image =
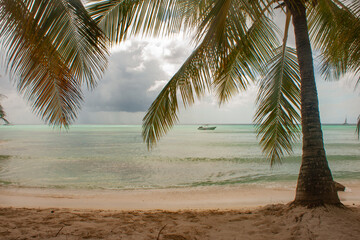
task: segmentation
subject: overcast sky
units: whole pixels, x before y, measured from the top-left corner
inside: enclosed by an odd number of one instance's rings
[[[131,40],[123,44],[112,51],[108,68],[103,78],[99,81],[96,89],[90,92],[84,89],[85,102],[75,124],[141,124],[146,111],[161,89],[181,65],[194,48],[188,41],[180,36],[172,39]],[[257,92],[257,86],[252,86],[248,90],[235,97],[227,104],[219,107],[215,98],[210,95],[198,101],[191,107],[185,110],[181,108],[180,115],[180,124],[231,123],[252,123],[253,116],[255,111],[255,99]],[[354,91],[354,81],[348,76],[339,81],[325,82],[317,72],[316,77],[319,97],[321,118],[323,123],[343,123],[346,116],[349,123],[355,123],[360,111],[360,90]],[[9,121],[15,124],[42,124],[41,119],[33,114],[29,105],[18,93],[6,74],[2,70],[0,81],[0,93],[8,97],[0,100],[7,114]]]

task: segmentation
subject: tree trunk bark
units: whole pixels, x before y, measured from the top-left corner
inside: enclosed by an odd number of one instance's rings
[[[303,139],[302,162],[298,178],[295,201],[292,203],[301,205],[314,206],[328,204],[341,204],[334,186],[332,175],[327,161],[323,142],[323,138],[319,114],[318,98],[317,93],[314,74],[312,54],[307,24],[306,9],[301,1],[285,0],[286,5],[288,6],[292,14],[298,60],[300,69],[301,87],[301,105],[302,127]]]

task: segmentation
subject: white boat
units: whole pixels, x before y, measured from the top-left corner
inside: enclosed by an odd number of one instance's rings
[[[202,126],[198,127],[198,130],[213,130],[217,127]]]

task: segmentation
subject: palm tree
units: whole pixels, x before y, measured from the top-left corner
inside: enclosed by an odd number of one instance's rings
[[[85,83],[91,90],[96,84],[96,79],[101,76],[106,67],[107,61],[107,41],[102,32],[91,18],[80,0],[0,0],[0,43],[4,54],[5,66],[16,85],[18,90],[32,105],[34,112],[39,115],[48,123],[54,125],[67,126],[74,120],[82,102],[81,86]]]
[[[197,47],[163,89],[150,107],[143,121],[143,136],[150,149],[178,121],[179,93],[185,107],[194,103],[195,99],[204,96],[208,91],[215,90],[220,104],[226,102],[235,94],[246,89],[252,82],[258,82],[260,87],[257,103],[258,107],[254,120],[263,150],[270,159],[272,164],[280,160],[285,153],[291,153],[293,143],[298,139],[301,125],[303,146],[302,163],[299,175],[294,204],[312,205],[325,204],[340,204],[324,149],[314,74],[311,40],[313,45],[321,54],[323,75],[327,78],[340,76],[347,71],[360,72],[360,18],[360,1],[330,0],[195,0],[160,0],[156,1],[144,0],[95,0],[87,8],[112,43],[118,43],[134,35],[151,36],[169,36],[180,31],[195,33],[193,39]],[[279,31],[272,19],[277,14],[285,14],[283,41],[279,41]],[[288,30],[292,19],[295,35],[296,49],[287,46]]]

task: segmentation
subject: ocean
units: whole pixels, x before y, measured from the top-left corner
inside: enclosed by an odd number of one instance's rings
[[[62,130],[42,125],[14,125],[12,126],[0,126],[0,186],[35,188],[82,189],[154,189],[247,184],[255,184],[271,186],[278,186],[296,183],[301,161],[301,141],[295,145],[293,154],[284,158],[281,164],[270,167],[269,162],[262,153],[256,135],[254,127],[250,125],[218,125],[214,131],[199,131],[195,125],[186,125],[176,126],[163,138],[153,150],[148,151],[141,135],[141,125],[72,125],[69,130]],[[360,143],[355,133],[355,125],[324,125],[323,129],[325,146],[328,160],[335,180],[340,181],[360,181]]]

